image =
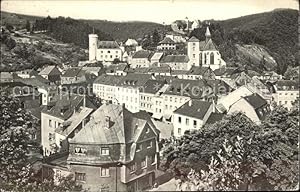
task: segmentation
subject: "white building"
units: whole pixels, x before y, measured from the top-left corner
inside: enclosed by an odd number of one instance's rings
[[[132,57],[128,59],[128,63],[130,64],[130,68],[137,68],[146,67],[150,67],[151,64],[150,60],[153,54],[151,51],[144,50],[140,50],[140,51],[135,52]]]
[[[174,111],[173,116],[173,120],[172,120],[174,128],[174,135],[175,137],[179,137],[183,135],[185,131],[190,130],[197,130],[202,128],[202,127],[206,122],[214,111],[214,104],[210,102],[193,99],[187,102],[183,105]]]
[[[157,49],[160,50],[176,50],[176,44],[171,38],[167,37],[166,36],[163,40],[158,43]]]
[[[138,42],[134,39],[127,39],[127,41],[125,43],[126,46],[138,46]]]
[[[89,61],[95,61],[112,62],[116,59],[119,59],[121,62],[123,58],[123,52],[122,50],[116,41],[98,41],[98,35],[94,34],[90,34],[89,37]]]
[[[275,85],[275,91],[272,95],[274,99],[274,101],[277,105],[281,105],[289,110],[293,107],[293,103],[299,98],[299,83],[298,85],[297,81],[291,80],[279,80]]]
[[[120,82],[118,84],[116,88],[116,102],[120,104],[125,104],[125,107],[130,111],[134,113],[134,112],[138,112],[140,108],[140,92],[142,92],[145,88],[145,84],[152,76],[149,74],[139,74],[129,73],[128,75],[124,76]]]
[[[208,26],[205,34],[206,38],[206,40],[205,41],[201,41],[201,42],[195,37],[190,38],[188,42],[188,56],[190,60],[190,65],[198,66],[209,67],[213,70],[215,70],[222,67],[227,65],[223,59],[222,59],[220,54],[216,47],[211,38],[211,36]]]
[[[93,93],[99,98],[104,101],[113,102],[115,103],[116,95],[116,91],[118,83],[122,80],[123,76],[111,75],[104,74],[96,78],[93,84]]]
[[[160,62],[161,65],[167,65],[173,70],[190,70],[189,59],[187,55],[167,55],[162,58]]]

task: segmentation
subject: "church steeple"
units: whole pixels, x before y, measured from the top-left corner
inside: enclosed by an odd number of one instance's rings
[[[211,38],[211,34],[208,26],[206,29],[205,38],[206,36],[206,42]]]

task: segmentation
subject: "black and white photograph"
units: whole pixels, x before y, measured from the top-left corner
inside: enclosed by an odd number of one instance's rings
[[[299,97],[300,49],[300,13],[298,0],[1,0],[1,29],[0,33],[1,51],[0,74],[0,192],[114,192],[191,191],[299,191],[299,153],[300,101]]]

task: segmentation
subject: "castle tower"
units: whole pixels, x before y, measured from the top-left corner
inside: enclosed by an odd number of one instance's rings
[[[97,51],[97,47],[98,35],[96,34],[89,34],[89,61],[96,61]]]
[[[199,39],[195,38],[197,37],[194,37],[194,36],[189,39],[187,45],[188,43],[188,47],[187,52],[189,58],[189,62],[190,66],[199,66],[200,62],[199,53],[200,55],[200,43]]]

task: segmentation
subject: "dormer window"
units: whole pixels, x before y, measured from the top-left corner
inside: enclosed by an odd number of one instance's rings
[[[105,116],[104,127],[105,128],[107,128],[107,130],[110,126],[110,117],[109,116]]]

